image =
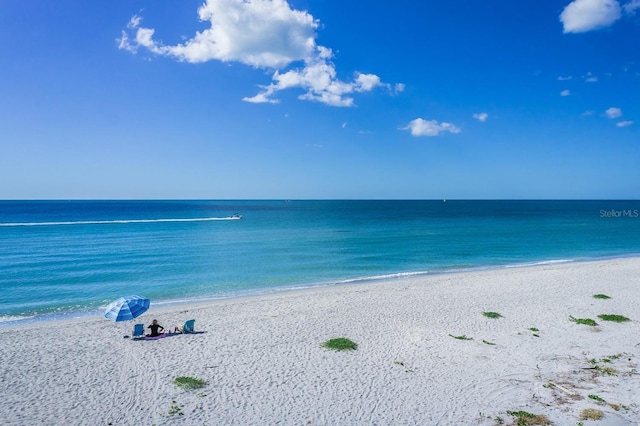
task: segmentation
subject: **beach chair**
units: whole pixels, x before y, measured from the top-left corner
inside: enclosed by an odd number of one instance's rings
[[[193,319],[191,319],[186,321],[180,331],[183,333],[193,333],[195,332],[194,327],[195,320]]]
[[[135,324],[133,330],[132,334],[132,338],[137,338],[144,337],[144,324]]]

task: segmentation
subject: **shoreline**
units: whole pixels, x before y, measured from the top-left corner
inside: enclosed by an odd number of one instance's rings
[[[153,309],[123,326],[98,317],[64,320],[51,327],[50,323],[0,329],[0,357],[13,361],[0,370],[0,393],[8,410],[3,416],[7,424],[171,424],[181,420],[186,424],[290,425],[311,424],[426,424],[443,425],[466,424],[494,425],[497,417],[510,422],[509,410],[544,415],[555,424],[576,424],[583,409],[601,410],[604,417],[598,425],[635,425],[640,417],[640,373],[640,325],[637,307],[640,302],[640,257],[629,258],[426,275],[354,285],[330,286]],[[167,329],[193,318],[199,334],[174,336],[149,342],[121,338],[137,322],[147,325],[155,317]],[[335,337],[348,337],[359,345],[354,352],[336,352],[321,347],[322,342]],[[184,391],[172,383],[179,375],[200,378],[209,382],[201,391]],[[623,324],[600,320],[598,314],[621,314],[631,319]],[[595,319],[599,326],[593,327],[572,322],[569,317]],[[498,312],[503,317],[493,320],[482,315],[486,311]],[[611,300],[594,299],[593,294],[607,294]],[[607,367],[616,374],[603,374]]]
[[[640,253],[628,253],[619,255],[562,259],[554,259],[508,264],[469,267],[465,268],[456,268],[428,271],[401,272],[368,277],[351,278],[337,281],[332,281],[323,283],[292,285],[262,289],[257,289],[233,292],[207,296],[195,299],[188,299],[151,301],[152,307],[149,309],[160,309],[168,307],[181,307],[221,300],[233,300],[264,296],[275,294],[309,290],[327,287],[331,288],[354,285],[364,285],[372,283],[400,280],[413,277],[425,277],[445,274],[470,273],[506,269],[513,269],[537,267],[546,265],[600,262],[610,260],[636,258],[640,259]],[[0,319],[0,330],[9,327],[20,327],[32,324],[48,324],[77,319],[102,317],[105,306],[101,308],[81,311],[72,311],[60,313],[53,313],[24,317],[17,317],[10,315]]]

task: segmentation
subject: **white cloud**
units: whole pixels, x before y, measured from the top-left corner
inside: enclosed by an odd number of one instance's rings
[[[393,88],[393,93],[396,94],[397,94],[404,91],[405,89],[405,84],[401,83],[396,83]]]
[[[211,60],[236,61],[256,67],[279,68],[297,60],[302,60],[313,54],[317,47],[315,43],[315,33],[318,23],[309,13],[291,9],[285,0],[208,0],[198,8],[199,21],[210,23],[210,28],[196,33],[194,37],[181,44],[169,46],[147,39],[150,43],[142,44],[154,53],[173,57],[179,60],[193,63],[206,62]],[[144,28],[135,26],[139,34]]]
[[[380,86],[382,84],[379,77],[373,74],[366,74],[356,73],[356,77],[355,80],[356,84],[355,91],[369,91],[376,87]]]
[[[488,117],[488,113],[484,112],[480,112],[482,113],[475,113],[473,114],[473,118],[474,118],[481,122],[485,122],[486,121]]]
[[[590,110],[583,112],[581,115],[581,117],[586,117],[595,115],[595,111],[591,110]]]
[[[157,46],[153,40],[153,35],[156,30],[144,28],[139,28],[136,34],[136,43],[140,46],[145,47],[157,53],[162,53],[162,50]]]
[[[137,42],[132,44],[130,41],[129,36],[127,32],[123,30],[121,33],[121,38],[116,40],[118,43],[118,48],[122,50],[126,50],[130,52],[135,54],[138,50],[138,46]],[[127,28],[131,30],[138,28],[143,19],[139,15],[134,15],[127,24]]]
[[[276,104],[280,102],[278,100],[270,99],[263,93],[259,93],[252,97],[245,97],[241,100],[252,103],[269,103]]]
[[[585,81],[591,83],[596,82],[598,81],[598,77],[593,75],[591,72],[589,72],[584,76],[582,77]]]
[[[621,9],[617,0],[575,0],[566,6],[560,16],[560,21],[563,23],[564,33],[578,33],[585,32],[609,26],[621,17]]]
[[[623,121],[616,123],[616,126],[619,127],[626,127],[632,125],[634,122],[630,120],[626,120],[628,121]]]
[[[605,111],[605,115],[609,118],[612,119],[617,118],[623,115],[622,112],[621,108],[611,107]]]
[[[134,29],[132,28],[137,28],[140,24],[142,20],[142,19],[140,16],[136,15],[134,15],[130,20],[128,24],[127,23],[127,28]]]
[[[273,83],[267,86],[262,86],[262,92],[251,98],[242,99],[249,102],[276,102],[271,97],[276,93],[282,90],[293,88],[300,88],[307,91],[303,94],[298,99],[320,102],[331,106],[348,107],[355,105],[352,97],[346,95],[356,92],[368,92],[377,87],[385,87],[389,90],[393,90],[390,85],[382,82],[377,75],[354,72],[354,79],[350,82],[345,82],[338,79],[334,64],[322,58],[318,58],[313,62],[307,62],[302,69],[293,69],[283,73],[276,71],[272,77]]]
[[[565,90],[561,91],[560,96],[567,97],[565,96],[570,96],[570,90],[566,89],[568,90]]]
[[[378,87],[386,88],[391,94],[404,90],[403,84],[390,85],[382,82],[378,75],[355,72],[353,81],[345,82],[339,79],[334,65],[331,61],[333,54],[331,49],[316,44],[316,31],[320,23],[309,12],[292,9],[286,0],[206,0],[198,9],[199,20],[211,26],[182,43],[174,45],[166,45],[154,39],[155,29],[141,27],[142,18],[136,15],[132,17],[118,42],[119,48],[135,53],[142,47],[157,55],[170,57],[180,61],[195,63],[217,60],[224,62],[237,62],[257,68],[276,70],[269,85],[260,86],[262,90],[258,94],[242,99],[253,103],[279,103],[273,96],[279,91],[291,88],[301,88],[307,91],[299,99],[316,101],[335,106],[354,106],[353,98],[345,95],[358,92],[369,92]],[[303,66],[283,72],[279,72],[295,62],[300,62]]]
[[[136,53],[138,51],[137,50],[136,46],[132,45],[129,40],[127,33],[124,31],[122,31],[121,38],[115,40],[118,42],[118,48],[121,50],[126,50],[132,53]]]
[[[348,83],[337,79],[335,67],[332,63],[321,60],[317,60],[314,64],[307,64],[304,68],[290,70],[282,74],[276,70],[271,79],[275,82],[267,86],[262,86],[262,92],[250,98],[244,98],[245,101],[257,103],[268,102],[275,103],[272,97],[277,91],[293,88],[301,88],[307,91],[298,97],[301,99],[321,102],[333,106],[354,106],[353,98],[345,95],[357,92],[369,91],[378,86],[386,86],[376,75],[355,73],[353,81]]]
[[[628,14],[631,15],[635,15],[636,11],[636,10],[640,9],[640,0],[631,0],[623,6],[624,11]]]
[[[560,81],[565,81],[570,80],[574,77],[570,76],[559,76],[558,79]]]
[[[430,120],[428,121],[421,118],[418,118],[411,121],[407,126],[400,128],[400,130],[410,130],[413,136],[438,136],[441,132],[460,133],[461,129],[450,123],[443,122],[439,123],[435,120]]]

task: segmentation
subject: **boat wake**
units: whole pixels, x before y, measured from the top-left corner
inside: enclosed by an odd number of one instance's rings
[[[0,227],[40,226],[83,225],[94,225],[117,224],[128,224],[151,223],[180,222],[195,222],[218,221],[238,220],[241,219],[241,215],[232,215],[234,216],[222,217],[192,218],[177,218],[155,219],[133,219],[111,220],[72,221],[48,222],[26,222],[4,223],[0,223]]]

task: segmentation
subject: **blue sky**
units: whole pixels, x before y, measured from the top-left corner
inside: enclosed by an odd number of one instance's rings
[[[437,1],[353,2],[330,0],[295,0],[121,1],[99,2],[7,0],[0,3],[1,66],[0,71],[0,199],[98,198],[310,199],[571,198],[640,198],[640,0],[598,0],[459,2]]]

